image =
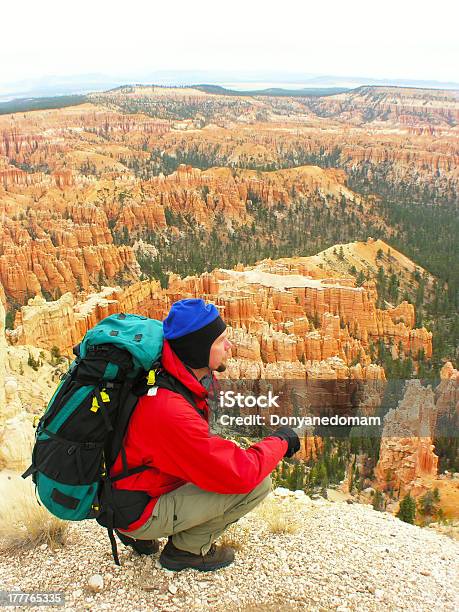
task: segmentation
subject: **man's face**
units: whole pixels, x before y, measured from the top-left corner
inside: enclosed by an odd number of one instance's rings
[[[230,350],[233,345],[227,338],[227,329],[225,329],[223,333],[218,337],[216,339],[212,344],[209,356],[209,365],[210,369],[219,372],[225,371],[226,367],[226,361],[228,354]]]

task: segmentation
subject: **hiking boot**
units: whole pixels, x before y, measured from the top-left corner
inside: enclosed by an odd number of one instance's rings
[[[213,543],[206,555],[194,554],[184,550],[177,549],[170,538],[161,553],[159,560],[163,568],[173,571],[179,571],[185,569],[195,569],[201,571],[211,571],[228,566],[234,561],[234,552],[232,548],[222,546],[218,547]]]
[[[123,544],[127,546],[131,546],[138,554],[143,555],[150,555],[155,553],[159,551],[159,544],[158,540],[137,540],[125,535],[116,529],[114,531]]]

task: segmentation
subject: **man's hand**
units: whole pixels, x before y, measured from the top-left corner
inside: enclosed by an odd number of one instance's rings
[[[284,457],[291,458],[294,454],[300,450],[300,442],[298,436],[294,430],[288,427],[284,426],[279,428],[270,435],[272,437],[278,437],[288,442],[288,447]]]

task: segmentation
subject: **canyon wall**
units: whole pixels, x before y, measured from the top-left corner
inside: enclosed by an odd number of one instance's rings
[[[375,469],[375,475],[377,486],[384,490],[390,489],[402,496],[409,492],[416,497],[428,489],[422,479],[427,476],[437,476],[438,458],[434,451],[433,439],[436,425],[437,411],[434,392],[430,386],[424,388],[417,379],[406,383],[404,395],[397,408],[389,411],[385,417],[379,459]]]
[[[158,281],[140,281],[127,288],[106,288],[101,292],[88,295],[84,302],[78,303],[69,292],[54,302],[47,302],[41,297],[32,298],[17,314],[14,331],[8,332],[10,343],[30,344],[48,349],[55,345],[65,354],[69,354],[72,347],[90,327],[109,314],[123,310],[141,313],[154,318],[164,319],[173,301],[187,297],[201,297],[216,304],[225,320],[232,329],[235,345],[233,357],[274,366],[279,362],[295,362],[298,369],[310,362],[337,359],[344,364],[365,368],[371,365],[370,344],[381,340],[391,343],[395,352],[400,347],[415,357],[420,349],[430,358],[432,350],[432,334],[424,329],[414,329],[414,306],[404,302],[394,309],[382,310],[376,308],[374,284],[370,282],[362,287],[349,286],[350,279],[316,279],[300,274],[275,274],[263,271],[263,265],[245,270],[218,270],[198,276],[183,278],[171,273],[167,289],[162,289]]]

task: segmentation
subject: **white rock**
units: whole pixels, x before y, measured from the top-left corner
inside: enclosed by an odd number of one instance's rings
[[[94,574],[89,578],[88,583],[88,588],[95,592],[100,591],[104,588],[104,583],[103,576],[99,574]]]
[[[14,395],[18,390],[18,384],[15,378],[6,378],[4,387],[7,398],[8,399],[9,397]]]
[[[177,592],[177,587],[173,584],[169,584],[168,589],[171,594],[176,594]]]
[[[289,490],[283,487],[278,487],[274,490],[274,494],[281,497],[285,497],[289,496],[290,492]]]
[[[311,503],[316,506],[324,506],[330,504],[324,498],[320,497],[316,499],[311,499]]]

